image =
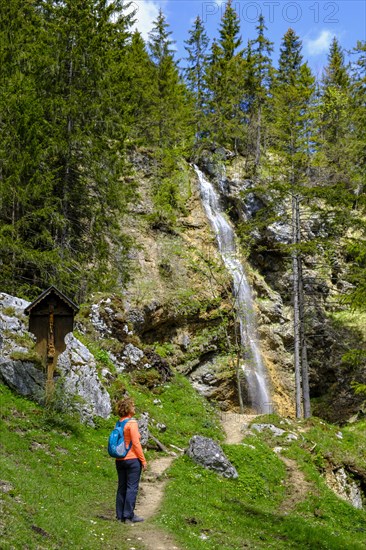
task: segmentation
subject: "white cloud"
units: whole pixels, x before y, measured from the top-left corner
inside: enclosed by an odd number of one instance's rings
[[[154,22],[158,16],[159,10],[164,2],[159,1],[155,0],[133,0],[131,8],[136,10],[135,18],[136,22],[133,28],[133,30],[137,29],[141,33],[142,37],[146,40],[148,39],[148,34],[151,30]]]
[[[323,29],[317,37],[313,39],[309,38],[304,39],[306,49],[309,55],[320,55],[328,52],[332,39],[334,35],[331,31]]]

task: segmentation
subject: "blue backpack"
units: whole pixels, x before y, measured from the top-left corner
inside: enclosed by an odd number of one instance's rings
[[[108,452],[111,457],[116,458],[125,458],[132,445],[132,440],[127,448],[124,439],[124,428],[126,424],[132,418],[129,418],[121,422],[118,420],[115,427],[112,431],[109,437],[108,442]]]

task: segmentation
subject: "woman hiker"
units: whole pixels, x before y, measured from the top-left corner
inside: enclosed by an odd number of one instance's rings
[[[125,458],[120,458],[116,459],[116,467],[118,475],[118,488],[116,498],[116,515],[117,519],[125,523],[143,522],[143,518],[136,516],[134,512],[140,477],[142,469],[146,471],[147,463],[140,442],[141,437],[139,432],[137,420],[132,418],[135,412],[135,405],[132,398],[125,398],[117,403],[117,411],[120,417],[120,421],[131,419],[124,425],[124,439],[127,448],[132,441],[132,445]]]

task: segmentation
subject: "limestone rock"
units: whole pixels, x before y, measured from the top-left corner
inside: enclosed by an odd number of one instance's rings
[[[335,469],[330,469],[326,472],[325,477],[327,485],[332,489],[335,494],[348,502],[357,509],[363,509],[362,495],[360,487],[355,480],[351,478],[343,467]]]
[[[139,431],[141,436],[140,442],[142,446],[146,446],[149,438],[149,431],[148,427],[149,419],[149,413],[145,412],[144,413],[143,412],[138,420]]]
[[[282,429],[277,427],[272,424],[264,424],[266,423],[260,424],[255,423],[251,425],[251,428],[259,432],[261,432],[265,430],[267,430],[271,431],[274,436],[278,437],[284,434],[285,430]]]
[[[0,293],[0,309],[11,308],[14,310],[14,316],[22,316],[24,313],[24,309],[31,303],[27,301],[10,295],[5,293]]]
[[[140,349],[134,346],[134,345],[130,343],[128,344],[127,344],[124,350],[123,354],[127,361],[132,365],[136,366],[144,355],[144,352]]]
[[[90,320],[94,327],[103,337],[109,337],[112,333],[111,329],[110,329],[101,315],[101,304],[107,301],[101,301],[101,302],[91,305]]]
[[[186,450],[186,454],[198,464],[208,469],[214,470],[226,478],[238,478],[238,473],[234,467],[227,458],[219,445],[211,439],[203,436],[195,435],[190,440],[188,449]]]
[[[112,410],[110,398],[108,393],[101,383],[97,374],[96,365],[94,357],[85,346],[74,337],[71,332],[65,337],[66,349],[58,358],[57,367],[57,371],[62,375],[64,388],[67,394],[81,398],[81,402],[75,402],[75,407],[85,421],[90,422],[93,416],[100,416],[104,418],[108,418]]]
[[[0,293],[0,351],[2,357],[9,357],[11,353],[15,351],[20,352],[24,352],[28,351],[16,342],[16,337],[26,335],[31,338],[35,338],[31,334],[27,332],[27,328],[26,323],[27,319],[24,314],[24,310],[29,304],[29,302],[10,295],[5,293]]]

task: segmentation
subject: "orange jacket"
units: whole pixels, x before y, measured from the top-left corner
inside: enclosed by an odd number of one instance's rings
[[[142,465],[146,465],[146,461],[141,445],[140,440],[141,436],[138,429],[138,424],[136,419],[133,418],[125,425],[124,430],[124,437],[126,446],[127,448],[132,440],[132,445],[130,449],[125,458],[120,458],[115,460],[127,460],[136,458],[139,459]],[[120,418],[120,422],[127,419],[132,417],[125,417]]]

